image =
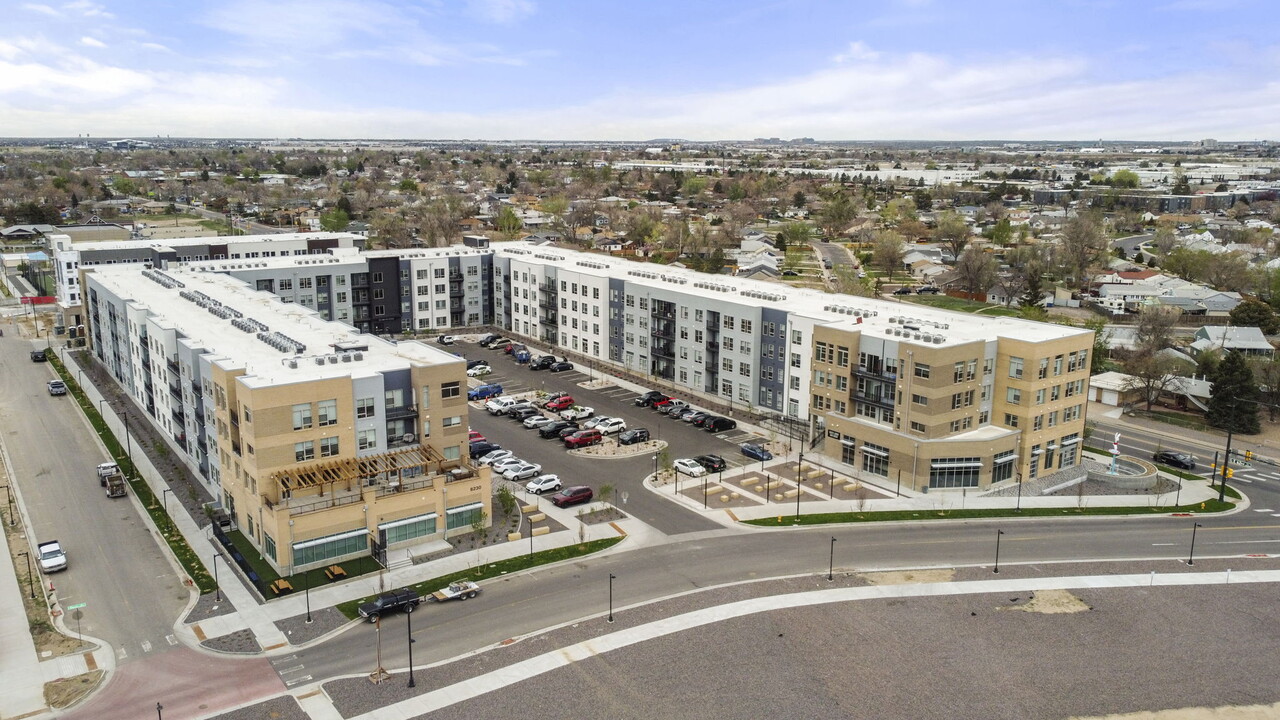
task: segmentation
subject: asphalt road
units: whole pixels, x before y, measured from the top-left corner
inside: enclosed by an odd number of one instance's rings
[[[1132,258],[1135,250],[1138,246],[1153,239],[1155,235],[1149,234],[1143,234],[1118,239],[1112,242],[1113,248],[1123,248],[1127,257]]]
[[[535,570],[485,584],[484,594],[475,601],[426,606],[414,616],[415,664],[426,664],[494,645],[507,639],[607,612],[607,577],[613,573],[615,608],[620,614],[630,605],[724,584],[800,574],[826,575],[831,537],[837,537],[834,565],[838,572],[910,567],[992,565],[997,528],[1003,530],[1000,565],[1112,559],[1186,559],[1190,550],[1192,519],[1167,517],[1133,518],[1092,517],[1063,522],[1040,519],[851,526],[789,531],[723,531],[669,544],[587,558],[568,565]],[[1274,552],[1280,542],[1280,525],[1244,515],[1202,519],[1194,549],[1197,562],[1215,556]],[[297,653],[292,665],[302,664],[315,681],[374,668],[378,635],[372,626],[361,624],[327,642]],[[407,665],[404,616],[396,614],[383,620],[382,662],[387,668]]]
[[[641,487],[642,480],[654,470],[652,454],[627,459],[597,459],[569,455],[560,442],[541,438],[537,433],[504,416],[495,416],[473,407],[470,415],[471,427],[523,459],[543,465],[543,472],[559,474],[565,485],[585,484],[594,487],[606,482],[614,485],[617,493],[615,505],[667,535],[716,529],[719,525],[668,501],[657,498]],[[484,382],[501,384],[508,395],[529,390],[563,391],[571,393],[577,404],[595,408],[596,414],[624,418],[629,428],[647,427],[655,439],[666,440],[671,460],[703,454],[719,454],[731,467],[756,463],[739,452],[741,442],[768,440],[745,430],[734,430],[713,434],[632,404],[637,393],[618,387],[601,391],[582,388],[577,385],[588,380],[587,374],[577,371],[551,374],[547,371],[532,371],[518,364],[508,355],[463,342],[453,349],[469,359],[487,359],[494,371]]]
[[[62,607],[84,603],[81,632],[111,642],[121,663],[169,649],[178,642],[172,636],[172,625],[190,597],[162,550],[141,519],[132,498],[108,499],[97,481],[96,465],[107,458],[71,396],[49,397],[44,384],[56,376],[48,364],[30,362],[31,341],[19,338],[14,326],[8,325],[0,343],[0,429],[27,514],[38,541],[59,539],[69,556],[69,568],[45,578],[45,589],[52,580]],[[74,632],[76,623],[67,617],[67,626]]]

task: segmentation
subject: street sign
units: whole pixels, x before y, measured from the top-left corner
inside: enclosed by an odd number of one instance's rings
[[[80,603],[76,604],[67,606],[67,610],[74,610],[86,607],[88,603]]]

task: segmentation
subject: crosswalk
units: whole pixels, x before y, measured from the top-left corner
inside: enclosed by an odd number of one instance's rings
[[[301,662],[296,654],[292,654],[271,660],[271,664],[287,687],[291,687],[299,683],[308,681],[312,679],[312,675],[306,673],[305,665]]]

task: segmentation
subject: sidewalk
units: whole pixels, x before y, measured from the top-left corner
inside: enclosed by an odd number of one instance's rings
[[[1087,410],[1087,420],[1104,420],[1109,423],[1130,427],[1143,433],[1167,439],[1177,448],[1189,440],[1208,446],[1225,450],[1226,432],[1206,432],[1184,428],[1150,419],[1124,415],[1123,409],[1095,402],[1089,402]],[[1232,450],[1252,450],[1256,454],[1266,454],[1268,458],[1280,456],[1280,441],[1266,438],[1262,436],[1232,435]],[[1103,441],[1094,440],[1095,445]],[[1272,464],[1278,464],[1274,461],[1267,460]]]

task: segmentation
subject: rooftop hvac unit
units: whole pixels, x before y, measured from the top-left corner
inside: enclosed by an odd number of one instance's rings
[[[896,316],[892,316],[888,318],[889,323],[893,324],[897,324],[898,323],[900,318]]]
[[[294,359],[290,359],[288,362],[288,367],[292,369],[297,369],[298,365],[297,361]]]
[[[325,364],[325,360],[323,356],[317,356],[315,359],[315,364],[318,365],[323,365]]]
[[[341,358],[343,362],[351,362],[351,358],[350,354],[342,354]]]
[[[353,359],[356,361],[361,361],[363,358],[363,354],[360,352],[355,352],[353,355]]]
[[[336,364],[338,363],[338,359],[337,355],[330,355],[329,354],[328,359],[329,364]]]
[[[944,339],[942,336],[934,336],[933,340],[934,344],[942,344],[942,343]]]
[[[921,334],[917,332],[913,334],[913,339],[919,341],[921,338]]]

